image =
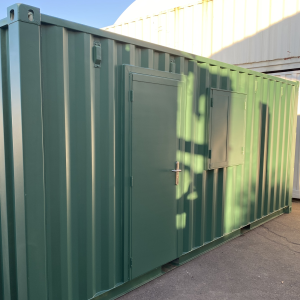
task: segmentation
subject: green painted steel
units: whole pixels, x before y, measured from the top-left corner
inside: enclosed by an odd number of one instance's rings
[[[298,83],[286,80],[82,25],[40,14],[38,8],[20,4],[8,8],[8,18],[0,21],[0,257],[0,300],[52,300],[112,299],[163,273],[161,266],[175,259],[180,264],[267,220],[291,209]],[[229,97],[227,132],[228,155],[232,150],[234,160],[228,156],[229,166],[209,170],[208,165],[215,148],[210,149],[211,100],[209,95],[212,91],[223,90]],[[180,162],[179,184],[175,186],[175,160]],[[225,138],[221,134],[214,143]]]

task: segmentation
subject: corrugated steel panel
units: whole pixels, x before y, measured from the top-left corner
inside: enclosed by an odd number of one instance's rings
[[[1,197],[0,298],[7,300],[70,299],[88,299],[128,282],[129,252],[129,208],[123,203],[123,195],[130,188],[122,182],[125,163],[123,144],[123,102],[121,68],[123,64],[170,72],[170,60],[174,60],[176,73],[185,75],[187,83],[187,105],[184,160],[184,202],[178,204],[180,224],[178,231],[180,255],[196,249],[282,208],[291,206],[295,119],[295,108],[297,104],[298,83],[241,68],[190,54],[47,16],[41,14],[41,23],[32,24],[20,13],[20,20],[9,20],[0,30],[0,161],[1,165],[0,188]],[[218,88],[247,94],[247,113],[245,161],[243,165],[212,170],[205,170],[204,159],[206,155],[207,88]],[[102,56],[101,68],[94,68],[92,50],[94,41],[101,42]],[[38,15],[38,9],[22,5],[13,9],[31,9]]]
[[[296,31],[300,24],[300,0],[268,0],[264,1],[256,0],[210,0],[206,1],[202,0],[187,4],[184,0],[180,6],[162,12],[157,6],[157,12],[152,15],[132,15],[132,19],[122,24],[115,24],[102,29],[106,30],[181,50],[232,64],[247,64],[251,63],[295,58],[299,62],[300,50],[299,39],[295,39]]]
[[[297,121],[296,141],[295,156],[294,174],[293,185],[293,198],[297,198],[300,199],[300,105],[299,98],[298,100]],[[289,80],[298,81],[300,81],[300,71],[291,71],[289,72],[275,73],[271,75]]]

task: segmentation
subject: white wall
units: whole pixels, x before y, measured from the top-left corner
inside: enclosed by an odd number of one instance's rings
[[[278,60],[285,64],[298,62],[300,67],[300,39],[296,38],[300,24],[300,0],[205,0],[196,1],[192,4],[173,8],[162,12],[157,7],[157,12],[151,15],[137,15],[130,21],[120,24],[110,26],[102,29],[125,35],[159,44],[232,64],[241,65],[267,61],[269,65]]]

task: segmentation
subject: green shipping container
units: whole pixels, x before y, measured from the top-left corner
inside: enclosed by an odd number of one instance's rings
[[[0,22],[0,219],[0,300],[64,300],[113,299],[181,264],[281,214],[291,212],[298,83],[286,80],[145,42],[41,14],[38,8],[19,4],[8,7],[8,17]]]

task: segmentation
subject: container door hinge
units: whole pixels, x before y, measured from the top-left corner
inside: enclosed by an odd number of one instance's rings
[[[132,103],[134,100],[134,93],[135,92],[131,91],[129,93],[129,98]]]
[[[129,261],[129,268],[132,268],[132,258],[130,258]]]
[[[130,186],[133,187],[133,176],[131,176],[130,179]]]
[[[94,67],[96,68],[100,68],[101,64],[102,56],[101,45],[99,41],[94,41],[93,52]]]
[[[211,159],[211,150],[209,150],[208,153],[208,158]]]

